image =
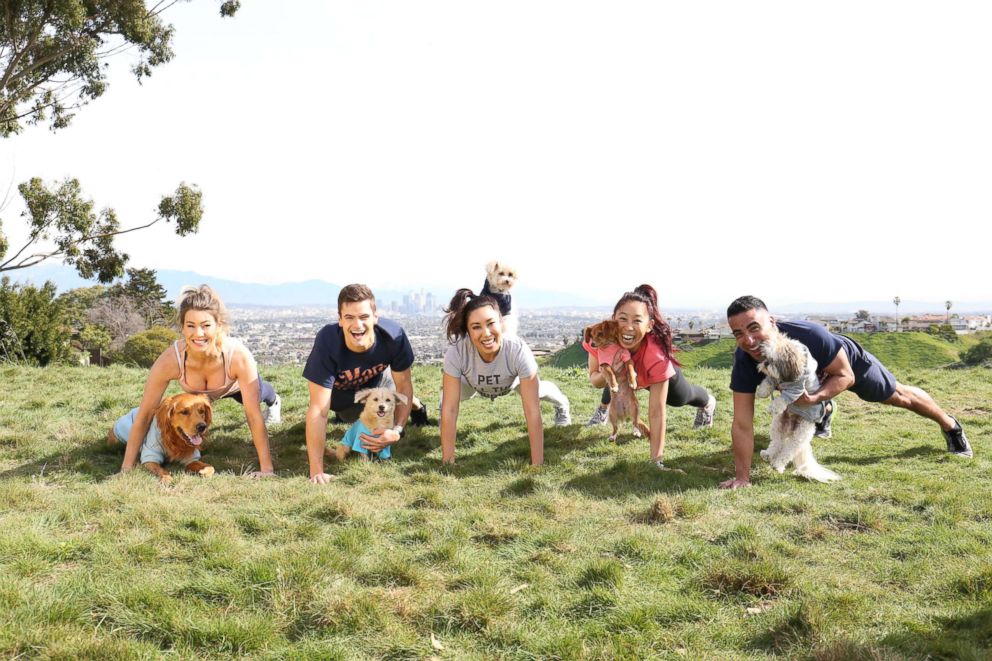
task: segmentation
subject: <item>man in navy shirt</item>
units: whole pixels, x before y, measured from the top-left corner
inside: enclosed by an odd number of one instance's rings
[[[352,284],[343,288],[338,295],[339,323],[325,325],[318,333],[302,374],[308,381],[310,403],[306,415],[306,440],[311,482],[325,485],[331,478],[323,469],[328,414],[332,409],[343,422],[357,421],[364,404],[354,402],[355,393],[362,388],[387,387],[405,395],[409,404],[396,404],[395,427],[374,431],[376,435],[361,435],[362,445],[375,453],[395,443],[400,439],[412,407],[417,407],[421,418],[426,418],[426,410],[414,400],[411,374],[414,352],[404,331],[397,323],[377,317],[374,295],[366,285]]]
[[[778,330],[805,345],[817,362],[821,388],[815,392],[803,395],[794,403],[803,406],[825,402],[830,407],[818,430],[818,435],[829,435],[829,420],[833,412],[831,400],[845,390],[850,390],[866,401],[882,403],[910,410],[939,424],[946,442],[948,452],[970,458],[974,454],[959,422],[941,409],[928,393],[919,388],[899,383],[878,359],[850,338],[832,333],[817,324],[802,321],[780,322],[771,316],[763,302],[754,296],[742,296],[729,305],[727,313],[729,324],[737,343],[731,378],[734,409],[732,428],[732,444],[735,462],[735,478],[719,484],[723,488],[736,488],[750,485],[750,469],[754,443],[753,424],[755,392],[763,376],[756,367],[762,359],[760,344]]]

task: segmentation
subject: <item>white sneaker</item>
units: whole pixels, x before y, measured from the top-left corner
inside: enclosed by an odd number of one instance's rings
[[[570,410],[566,407],[555,407],[554,426],[567,426],[571,424]]]
[[[267,424],[277,424],[281,423],[281,399],[277,394],[275,401],[262,412],[263,421]]]
[[[717,402],[714,396],[710,393],[709,399],[706,405],[697,409],[697,413],[694,422],[693,429],[699,429],[705,427],[712,427],[715,410]]]

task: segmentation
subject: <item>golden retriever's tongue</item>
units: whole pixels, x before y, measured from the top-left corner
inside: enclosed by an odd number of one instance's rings
[[[190,437],[190,441],[193,446],[198,446],[202,444],[203,440],[201,435],[195,435]]]

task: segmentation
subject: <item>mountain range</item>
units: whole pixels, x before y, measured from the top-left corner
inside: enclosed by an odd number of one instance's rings
[[[277,284],[248,283],[209,276],[190,271],[157,269],[157,279],[166,289],[170,297],[175,298],[183,285],[206,283],[221,292],[226,303],[233,306],[262,306],[285,307],[308,306],[335,306],[340,285],[319,280]],[[602,310],[611,308],[614,300],[597,300],[566,292],[529,288],[522,283],[513,289],[514,303],[524,309],[549,308]],[[891,300],[881,301],[812,302],[774,305],[774,312],[783,315],[797,315],[808,313],[831,315],[852,315],[863,308],[874,314],[895,315],[896,309]],[[10,273],[12,280],[40,284],[49,279],[61,291],[98,284],[82,279],[73,269],[60,264],[43,264],[32,268]],[[402,303],[403,297],[413,291],[425,290],[434,294],[438,308],[446,303],[452,291],[450,286],[411,284],[410,289],[402,290],[372,286],[377,298],[383,305],[393,301]],[[898,310],[900,315],[944,312],[944,301],[902,300]],[[992,309],[992,301],[954,302],[952,312],[959,314],[979,313],[988,314]],[[697,312],[701,309],[666,307],[664,311],[668,317]]]

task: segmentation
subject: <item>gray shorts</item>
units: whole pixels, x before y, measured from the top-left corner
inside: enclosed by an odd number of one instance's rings
[[[865,356],[868,360],[866,365],[860,367],[855,373],[855,384],[849,389],[863,400],[870,402],[885,402],[896,392],[897,382],[893,374],[873,355],[866,351]]]
[[[355,403],[339,411],[333,411],[339,419],[348,424],[355,422],[360,416],[364,408],[364,403]],[[385,388],[395,390],[396,386],[391,374],[391,369],[387,368],[382,374],[379,383],[370,387]]]

